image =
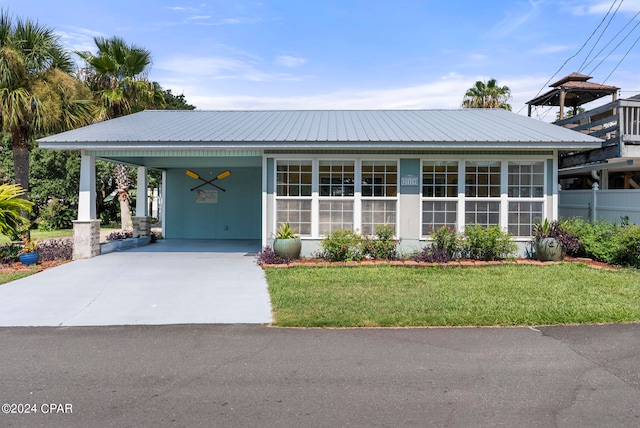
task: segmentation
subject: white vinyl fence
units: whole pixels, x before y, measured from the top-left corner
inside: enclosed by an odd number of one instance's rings
[[[559,191],[558,204],[559,216],[564,218],[577,217],[581,217],[587,220],[604,220],[616,223],[620,223],[622,218],[627,217],[630,223],[636,224],[640,224],[640,190],[631,190],[627,189],[619,190],[599,190],[595,184],[595,188],[590,190],[563,190]]]

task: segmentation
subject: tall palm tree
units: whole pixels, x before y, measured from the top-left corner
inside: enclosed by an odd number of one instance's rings
[[[91,103],[89,99],[82,99],[82,92],[77,82],[70,75],[73,71],[73,65],[69,55],[51,29],[29,20],[13,19],[5,10],[0,10],[0,120],[2,131],[11,134],[11,142],[14,164],[15,181],[24,189],[29,189],[29,155],[30,143],[34,137],[52,132],[59,132],[90,123],[92,118]]]
[[[104,120],[114,118],[136,112],[148,108],[163,108],[164,100],[160,86],[155,82],[148,81],[147,77],[151,62],[151,55],[149,51],[136,45],[128,45],[123,39],[116,37],[108,39],[101,37],[95,37],[94,42],[97,48],[97,55],[89,52],[75,52],[88,64],[81,72],[82,77],[97,96],[100,109],[97,120]],[[114,167],[114,174],[121,211],[122,229],[132,229],[129,188],[130,184],[128,167],[117,163]]]
[[[507,103],[511,97],[510,89],[506,86],[498,86],[496,79],[490,79],[488,82],[476,81],[473,87],[469,88],[463,97],[462,108],[500,108],[510,111],[512,110],[511,105]]]

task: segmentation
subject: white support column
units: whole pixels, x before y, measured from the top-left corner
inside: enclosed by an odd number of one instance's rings
[[[74,241],[73,256],[73,260],[94,257],[100,254],[100,220],[97,219],[96,200],[96,191],[95,156],[89,155],[83,150],[81,153],[81,165],[79,189],[78,219],[73,222],[73,237]]]
[[[148,208],[148,190],[147,192],[148,185],[147,172],[147,168],[143,166],[139,166],[137,169],[137,186],[136,209],[136,217],[146,217]]]
[[[96,191],[95,156],[87,155],[84,150],[81,153],[81,165],[79,189],[78,214],[78,220],[83,221],[93,220],[97,218],[96,203]]]

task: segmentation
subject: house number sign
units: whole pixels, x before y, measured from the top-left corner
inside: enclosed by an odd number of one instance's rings
[[[417,176],[411,175],[406,175],[401,177],[401,185],[404,186],[418,186],[419,184],[419,179]]]

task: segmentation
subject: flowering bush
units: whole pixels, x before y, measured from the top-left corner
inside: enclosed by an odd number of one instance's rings
[[[375,229],[375,238],[369,237],[363,237],[364,255],[375,259],[394,260],[399,258],[397,247],[399,240],[394,239],[394,228],[390,225],[378,225]]]

